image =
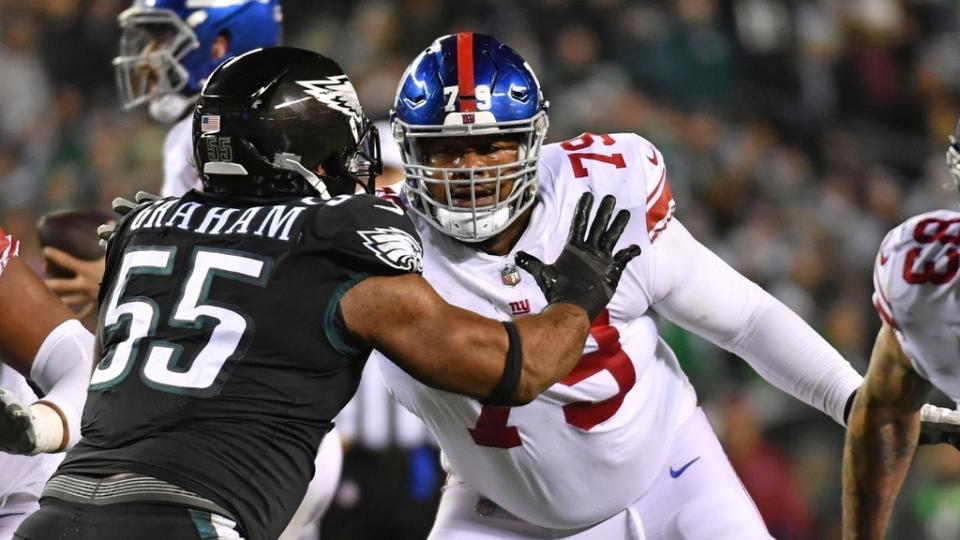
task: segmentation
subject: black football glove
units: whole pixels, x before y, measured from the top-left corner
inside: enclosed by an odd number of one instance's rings
[[[587,237],[585,237],[589,213],[593,204],[593,193],[585,192],[579,200],[572,221],[566,245],[554,263],[547,265],[537,258],[523,251],[517,252],[515,259],[517,264],[532,275],[550,303],[568,303],[583,307],[592,322],[607,305],[614,293],[622,273],[628,262],[641,253],[641,248],[633,244],[612,255],[612,251],[631,217],[628,210],[620,210],[608,228],[608,224],[616,202],[615,196],[606,195],[602,200]]]

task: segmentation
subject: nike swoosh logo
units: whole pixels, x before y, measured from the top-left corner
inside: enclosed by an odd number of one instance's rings
[[[880,264],[881,266],[886,264],[887,263],[889,259],[889,255],[886,254],[881,252],[879,259],[880,259]]]
[[[700,459],[700,456],[698,456],[681,467],[677,469],[670,468],[669,473],[672,478],[677,478],[683,474],[691,465]]]
[[[654,166],[658,166],[659,164],[659,159],[656,153],[656,151],[654,151],[652,156],[647,156],[648,161]]]

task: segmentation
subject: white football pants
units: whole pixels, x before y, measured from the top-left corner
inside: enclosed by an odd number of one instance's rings
[[[533,539],[602,540],[772,540],[753,502],[733,470],[703,411],[698,408],[680,427],[674,435],[668,457],[655,481],[639,499],[621,512],[598,524],[577,530],[559,530],[543,528],[523,521],[491,502],[451,475],[444,490],[430,540]]]

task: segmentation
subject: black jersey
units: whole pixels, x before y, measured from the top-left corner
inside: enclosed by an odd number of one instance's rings
[[[263,200],[190,192],[182,198],[159,200],[123,218],[109,247],[100,300],[100,361],[93,375],[82,423],[83,438],[69,454],[57,473],[102,474],[129,472],[149,475],[203,495],[233,512],[250,540],[277,538],[293,515],[313,474],[314,456],[334,417],[355,393],[367,351],[357,350],[336,333],[334,319],[339,300],[351,285],[370,275],[394,275],[420,271],[422,245],[414,226],[397,205],[368,195],[343,196],[327,201],[311,198]]]

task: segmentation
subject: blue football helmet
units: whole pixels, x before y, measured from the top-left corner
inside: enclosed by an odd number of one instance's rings
[[[281,39],[282,10],[278,0],[135,0],[132,6],[117,17],[122,32],[118,56],[113,60],[119,92],[124,109],[130,109],[149,102],[151,115],[156,119],[168,123],[177,120],[196,99],[205,80],[222,61],[253,49],[278,45]],[[225,56],[217,59],[211,57],[210,50],[217,38],[224,35],[229,43]]]
[[[442,232],[465,242],[479,242],[495,236],[503,231],[535,202],[538,187],[537,164],[548,126],[547,105],[534,72],[517,52],[490,36],[464,32],[438,38],[411,63],[401,80],[391,115],[393,134],[401,148],[406,176],[404,188],[410,202],[410,208]],[[479,167],[428,167],[422,148],[424,141],[447,137],[488,136],[492,134],[520,138],[518,161],[509,164]],[[477,205],[476,185],[495,183],[493,204]],[[462,191],[466,185],[474,195],[468,206],[454,206],[451,195],[453,186]],[[442,185],[447,199],[443,202],[432,194],[430,187]],[[509,195],[501,200],[501,188],[511,183]]]

